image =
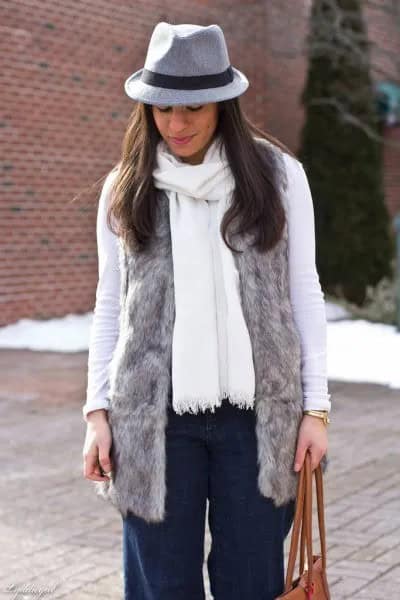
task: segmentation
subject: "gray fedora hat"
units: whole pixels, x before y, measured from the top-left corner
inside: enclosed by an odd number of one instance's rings
[[[145,61],[144,67],[130,75],[125,81],[124,90],[130,98],[147,104],[172,105],[215,102],[239,96],[247,90],[250,82],[243,73],[231,65],[222,28],[215,24],[204,26],[189,24],[172,24],[162,21],[156,25],[151,36]]]

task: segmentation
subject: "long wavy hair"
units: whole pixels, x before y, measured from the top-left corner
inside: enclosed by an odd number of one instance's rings
[[[236,251],[228,239],[230,225],[235,219],[238,226],[233,233],[238,234],[246,232],[254,233],[254,244],[261,253],[274,247],[281,238],[285,223],[285,213],[280,195],[276,164],[272,150],[262,151],[253,136],[264,138],[284,151],[295,157],[294,153],[277,139],[255,126],[242,111],[238,98],[218,102],[218,120],[215,135],[221,134],[221,143],[225,145],[226,154],[235,182],[235,187],[230,207],[225,213],[221,225],[221,234],[226,244],[232,251]],[[144,251],[151,240],[154,228],[158,191],[153,182],[152,172],[156,165],[156,148],[161,136],[154,121],[151,104],[137,102],[131,114],[122,144],[122,155],[120,160],[111,171],[118,170],[112,185],[111,196],[107,212],[107,222],[110,229],[123,239],[124,243],[136,252]]]

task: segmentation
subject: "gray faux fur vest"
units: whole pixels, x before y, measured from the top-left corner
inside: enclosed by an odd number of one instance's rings
[[[166,480],[165,430],[167,419],[167,405],[171,382],[171,354],[174,317],[174,284],[167,194],[160,190],[155,233],[151,246],[145,253],[133,254],[120,245],[121,295],[120,333],[110,366],[110,407],[108,415],[113,441],[111,451],[113,474],[111,482],[95,482],[96,493],[109,501],[125,517],[129,511],[151,522],[163,521],[165,514]],[[294,323],[289,296],[287,223],[282,237],[273,250],[262,254],[248,244],[251,239],[246,235],[231,237],[234,247],[244,252],[234,255],[239,275],[242,307],[252,343],[256,383],[256,432],[258,448],[258,488],[262,495],[272,498],[277,507],[296,497],[297,474],[293,468],[299,424],[302,418],[303,400],[301,380],[301,354],[299,334]],[[258,138],[267,152],[272,152],[281,189],[285,190],[287,181],[282,152],[278,147]],[[325,454],[321,463],[324,473],[329,462]]]

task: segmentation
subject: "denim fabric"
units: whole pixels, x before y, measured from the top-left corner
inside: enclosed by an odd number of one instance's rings
[[[257,487],[257,445],[255,431],[256,418],[253,410],[236,408],[226,397],[213,414],[209,409],[205,413],[177,415],[169,403],[166,433],[167,477],[166,517],[164,522],[151,524],[131,513],[123,520],[123,560],[125,600],[205,600],[203,573],[206,502],[209,498],[209,524],[212,540],[211,550],[206,558],[211,590],[214,600],[272,600],[284,590],[284,566],[283,543],[290,530],[294,518],[295,500],[277,508],[270,499],[261,495]]]

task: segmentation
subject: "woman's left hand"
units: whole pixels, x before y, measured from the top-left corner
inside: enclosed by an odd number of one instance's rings
[[[319,465],[320,461],[327,451],[328,445],[328,436],[327,427],[323,421],[318,417],[310,415],[304,415],[301,422],[299,429],[294,465],[294,470],[299,472],[302,467],[305,457],[305,452],[309,449],[311,453],[311,465],[313,470]]]

